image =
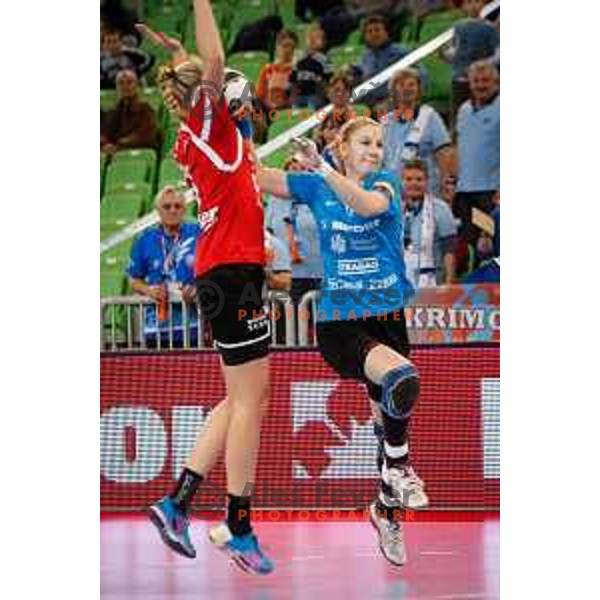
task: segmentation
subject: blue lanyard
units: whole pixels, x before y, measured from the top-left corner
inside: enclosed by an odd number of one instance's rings
[[[164,277],[173,281],[176,279],[175,266],[176,268],[176,254],[179,247],[181,234],[179,232],[175,238],[174,237],[173,243],[169,251],[167,251],[167,244],[165,240],[168,236],[165,233],[163,229],[161,229],[161,245],[163,257],[163,265]]]

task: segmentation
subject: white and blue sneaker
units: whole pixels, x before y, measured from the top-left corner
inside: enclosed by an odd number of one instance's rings
[[[244,571],[256,574],[265,575],[271,573],[274,568],[274,564],[270,558],[266,556],[260,547],[258,540],[255,534],[251,533],[243,535],[233,535],[225,522],[209,530],[209,539],[219,549],[229,555],[232,560]]]
[[[166,496],[148,508],[149,517],[158,530],[164,543],[170,548],[176,552],[188,558],[196,558],[196,552],[189,535],[189,521],[186,515],[177,507],[169,496]]]

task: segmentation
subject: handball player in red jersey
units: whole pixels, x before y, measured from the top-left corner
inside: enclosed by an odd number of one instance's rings
[[[268,359],[270,328],[263,306],[264,262],[264,220],[263,207],[256,179],[256,169],[251,141],[244,138],[224,96],[224,53],[209,0],[194,0],[197,51],[200,59],[188,56],[179,42],[143,25],[137,27],[152,39],[173,53],[172,63],[161,69],[158,80],[166,104],[181,120],[173,154],[197,192],[202,231],[197,243],[195,268],[197,295],[203,317],[210,322],[216,346],[220,353],[227,395],[212,411],[203,429],[172,493],[150,507],[150,516],[168,547],[187,557],[193,558],[197,555],[189,534],[189,513],[194,494],[224,449],[228,497],[226,521],[210,531],[209,538],[242,568],[253,573],[266,574],[273,570],[273,563],[262,551],[250,522],[250,486],[254,481],[262,415],[266,407],[268,388]]]

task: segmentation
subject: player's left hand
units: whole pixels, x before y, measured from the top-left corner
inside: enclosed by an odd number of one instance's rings
[[[164,32],[155,31],[145,24],[141,23],[136,23],[135,27],[138,31],[147,37],[156,44],[174,53],[182,52],[184,50],[180,41],[175,38],[168,37]]]

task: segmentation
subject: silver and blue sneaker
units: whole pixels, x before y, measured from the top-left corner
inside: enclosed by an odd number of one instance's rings
[[[244,535],[233,535],[225,522],[209,530],[209,539],[215,546],[225,553],[244,571],[256,574],[266,575],[272,572],[274,568],[274,564],[270,558],[266,556],[260,547],[258,540],[255,534],[251,533]]]
[[[149,517],[158,530],[164,543],[170,548],[176,552],[188,558],[196,558],[196,552],[189,535],[189,520],[185,514],[177,507],[169,496],[166,496],[148,508]]]

